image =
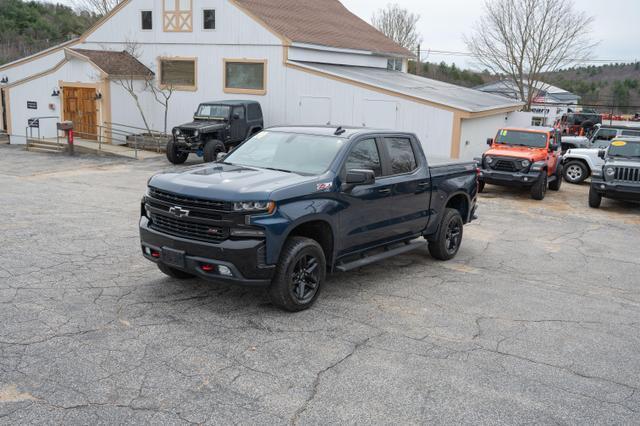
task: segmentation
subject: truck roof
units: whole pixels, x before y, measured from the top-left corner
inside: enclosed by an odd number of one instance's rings
[[[407,132],[379,129],[348,126],[318,126],[310,125],[308,126],[300,125],[294,126],[277,126],[268,128],[264,130],[278,131],[323,136],[338,136],[344,138],[351,138],[358,135],[375,133],[376,134],[385,134],[396,135],[400,134],[407,135],[414,135],[411,133]],[[340,129],[344,131],[344,132],[338,135],[336,133]]]
[[[251,100],[217,100],[219,101],[215,101],[201,102],[201,105],[220,105],[235,106],[239,105],[258,104],[259,102]]]

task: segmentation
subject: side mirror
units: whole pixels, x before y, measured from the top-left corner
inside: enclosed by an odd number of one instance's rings
[[[221,152],[217,154],[216,160],[219,162],[223,161],[227,156],[228,154],[225,152]]]
[[[558,149],[558,144],[556,143],[551,143],[550,146],[550,151],[553,152],[557,151]]]
[[[602,149],[598,151],[598,157],[604,160],[606,156],[606,150]]]
[[[487,141],[487,145],[492,146],[494,141],[494,139],[492,138],[488,138]]]
[[[347,171],[346,184],[357,186],[358,185],[371,185],[375,183],[375,174],[373,170],[363,169],[353,169]]]
[[[232,116],[233,120],[238,120],[240,119],[240,115],[236,113],[237,114],[233,114]]]

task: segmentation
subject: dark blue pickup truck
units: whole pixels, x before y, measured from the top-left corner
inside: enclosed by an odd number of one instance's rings
[[[313,305],[327,272],[347,271],[428,245],[431,256],[446,261],[457,254],[462,240],[463,226],[475,218],[478,178],[475,163],[453,162],[430,164],[414,134],[363,129],[312,127],[278,127],[260,132],[227,156],[221,155],[217,162],[195,167],[179,173],[158,174],[150,179],[147,192],[142,201],[140,228],[142,251],[146,258],[156,263],[163,273],[179,279],[198,277],[215,281],[267,287],[274,305],[290,311],[299,311]]]

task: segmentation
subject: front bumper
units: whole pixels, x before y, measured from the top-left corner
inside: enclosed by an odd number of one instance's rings
[[[541,171],[530,171],[525,173],[521,172],[510,172],[498,171],[484,168],[480,168],[479,181],[496,185],[506,186],[525,187],[531,186],[539,180],[541,175]]]
[[[164,262],[163,248],[173,250],[184,253],[184,263],[178,266],[173,264],[168,265],[175,268],[214,282],[221,282],[251,286],[268,286],[275,271],[275,265],[265,265],[265,240],[255,239],[228,240],[217,243],[211,243],[183,238],[162,233],[150,227],[148,218],[142,216],[139,223],[141,244],[143,256],[154,263]],[[232,276],[220,275],[217,266],[224,266],[231,270]],[[217,267],[209,272],[203,270],[203,265],[214,265]],[[160,256],[156,257],[148,253],[146,248]]]
[[[597,193],[606,198],[634,201],[640,201],[640,185],[631,183],[613,182],[609,182],[605,181],[600,178],[592,178],[591,186]]]

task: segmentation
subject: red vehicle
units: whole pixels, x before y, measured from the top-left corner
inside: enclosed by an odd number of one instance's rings
[[[558,129],[564,135],[580,136],[584,135],[594,128],[596,124],[601,124],[603,120],[602,115],[594,113],[568,113],[563,115],[556,123],[554,127]]]
[[[560,160],[560,142],[561,136],[558,129],[547,127],[532,127],[527,129],[513,128],[500,129],[494,139],[488,139],[487,143],[491,148],[485,152],[482,158],[476,160],[480,168],[479,187],[480,192],[484,191],[485,184],[530,188],[532,199],[541,200],[545,197],[547,188],[556,191],[560,189],[562,181],[562,166]]]

